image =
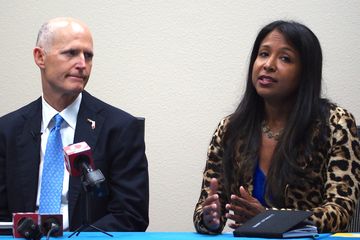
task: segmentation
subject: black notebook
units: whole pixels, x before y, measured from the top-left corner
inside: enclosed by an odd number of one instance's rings
[[[268,210],[257,215],[246,222],[242,225],[237,228],[233,233],[235,237],[252,237],[275,238],[286,238],[301,237],[316,236],[318,233],[317,228],[306,220],[309,216],[310,217],[313,213],[309,211],[298,211],[276,210]]]

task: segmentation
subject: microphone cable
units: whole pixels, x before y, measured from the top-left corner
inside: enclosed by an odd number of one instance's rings
[[[50,229],[47,234],[46,236],[46,240],[49,240],[51,235],[59,231],[60,229],[59,225],[55,223],[51,223],[50,228]]]

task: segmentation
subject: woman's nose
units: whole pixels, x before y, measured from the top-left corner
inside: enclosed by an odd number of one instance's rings
[[[275,59],[274,59],[270,57],[269,57],[265,63],[264,66],[264,70],[269,71],[267,72],[272,72],[276,71],[276,64]]]

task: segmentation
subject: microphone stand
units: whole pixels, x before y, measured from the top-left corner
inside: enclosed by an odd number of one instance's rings
[[[101,188],[101,183],[105,182],[105,178],[99,169],[95,170],[85,171],[90,169],[86,168],[83,168],[83,173],[81,177],[82,184],[83,186],[83,190],[81,194],[83,198],[85,195],[85,219],[83,219],[83,224],[72,233],[68,238],[72,237],[75,233],[77,237],[83,230],[87,228],[91,228],[103,233],[111,237],[113,237],[113,235],[108,233],[105,231],[91,224],[90,223],[90,199],[89,192],[93,192],[97,190],[97,195],[100,196],[104,194],[104,190],[103,192]]]

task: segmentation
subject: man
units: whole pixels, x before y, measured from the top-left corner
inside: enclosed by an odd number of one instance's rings
[[[55,123],[53,117],[58,114],[62,117],[61,130],[61,140],[63,146],[84,141],[92,148],[95,167],[104,174],[109,192],[106,197],[91,197],[89,205],[90,223],[99,228],[106,231],[145,231],[148,225],[148,207],[149,201],[148,178],[148,168],[145,153],[145,146],[141,126],[136,118],[121,110],[111,106],[97,99],[84,90],[89,78],[92,66],[93,50],[93,43],[91,34],[87,26],[80,21],[72,18],[55,18],[44,24],[40,29],[36,45],[33,51],[34,59],[41,72],[42,88],[42,97],[19,109],[0,118],[0,221],[11,221],[12,213],[21,212],[34,212],[41,208],[41,183],[46,181],[41,178],[44,167],[44,160],[47,140]],[[61,212],[64,216],[65,229],[73,231],[80,227],[84,219],[85,198],[81,197],[82,183],[79,177],[71,176],[65,169],[63,181],[63,188],[61,200]]]

